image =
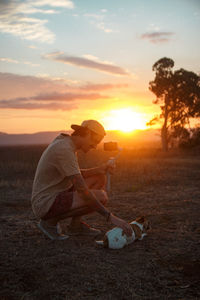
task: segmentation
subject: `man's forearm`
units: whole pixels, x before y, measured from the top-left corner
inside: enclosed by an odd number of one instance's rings
[[[103,173],[103,169],[101,165],[100,167],[98,167],[87,169],[81,169],[81,173],[84,178],[86,178],[97,174],[101,174]]]
[[[102,202],[99,202],[95,195],[89,190],[84,190],[84,191],[80,193],[81,192],[79,192],[81,196],[82,196],[86,203],[88,203],[90,206],[92,208],[103,216],[107,218],[108,218],[110,214],[109,210],[108,210],[104,207],[105,206],[100,203]]]

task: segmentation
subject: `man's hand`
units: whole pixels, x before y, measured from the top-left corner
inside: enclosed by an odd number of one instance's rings
[[[81,173],[84,178],[86,178],[94,175],[101,174],[106,174],[108,172],[111,174],[113,174],[115,170],[116,166],[115,161],[111,159],[106,163],[103,163],[101,166],[93,168],[87,169],[81,169]]]
[[[111,213],[110,216],[110,218],[109,218],[112,224],[114,224],[116,226],[121,228],[122,230],[123,228],[123,233],[127,235],[127,236],[131,236],[133,232],[131,225],[122,219],[119,218],[115,216]]]
[[[100,173],[105,174],[108,172],[111,174],[113,174],[116,168],[116,165],[114,160],[110,159],[107,163],[102,164],[99,168],[100,169]]]

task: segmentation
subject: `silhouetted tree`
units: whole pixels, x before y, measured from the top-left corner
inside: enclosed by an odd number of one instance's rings
[[[200,127],[196,127],[196,128],[191,129],[189,136],[182,137],[179,141],[179,147],[183,149],[187,149],[199,147],[200,145]]]
[[[159,117],[156,117],[149,122],[148,125],[152,125],[156,122],[162,119],[164,120],[161,131],[161,137],[163,150],[167,152],[170,138],[175,137],[181,137],[186,134],[185,126],[190,124],[190,118],[195,118],[200,117],[200,77],[193,72],[187,71],[183,69],[178,70],[173,73],[174,62],[172,59],[164,57],[156,62],[153,66],[153,71],[155,71],[155,79],[149,83],[149,88],[156,96],[156,100],[152,102],[156,104],[161,104],[161,113]]]

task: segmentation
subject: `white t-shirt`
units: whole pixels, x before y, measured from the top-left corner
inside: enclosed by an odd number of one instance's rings
[[[81,173],[78,163],[77,156],[75,150],[75,146],[70,136],[61,134],[53,140],[43,153],[40,159],[37,167],[33,184],[32,195],[31,201],[34,214],[38,217],[43,217],[48,211],[52,205],[58,193],[70,188],[72,185],[71,181],[68,176],[70,176]]]

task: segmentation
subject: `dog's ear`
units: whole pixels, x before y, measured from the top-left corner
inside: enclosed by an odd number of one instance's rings
[[[140,216],[142,217],[138,217],[136,220],[138,223],[143,224],[144,223],[146,219],[145,216]]]

